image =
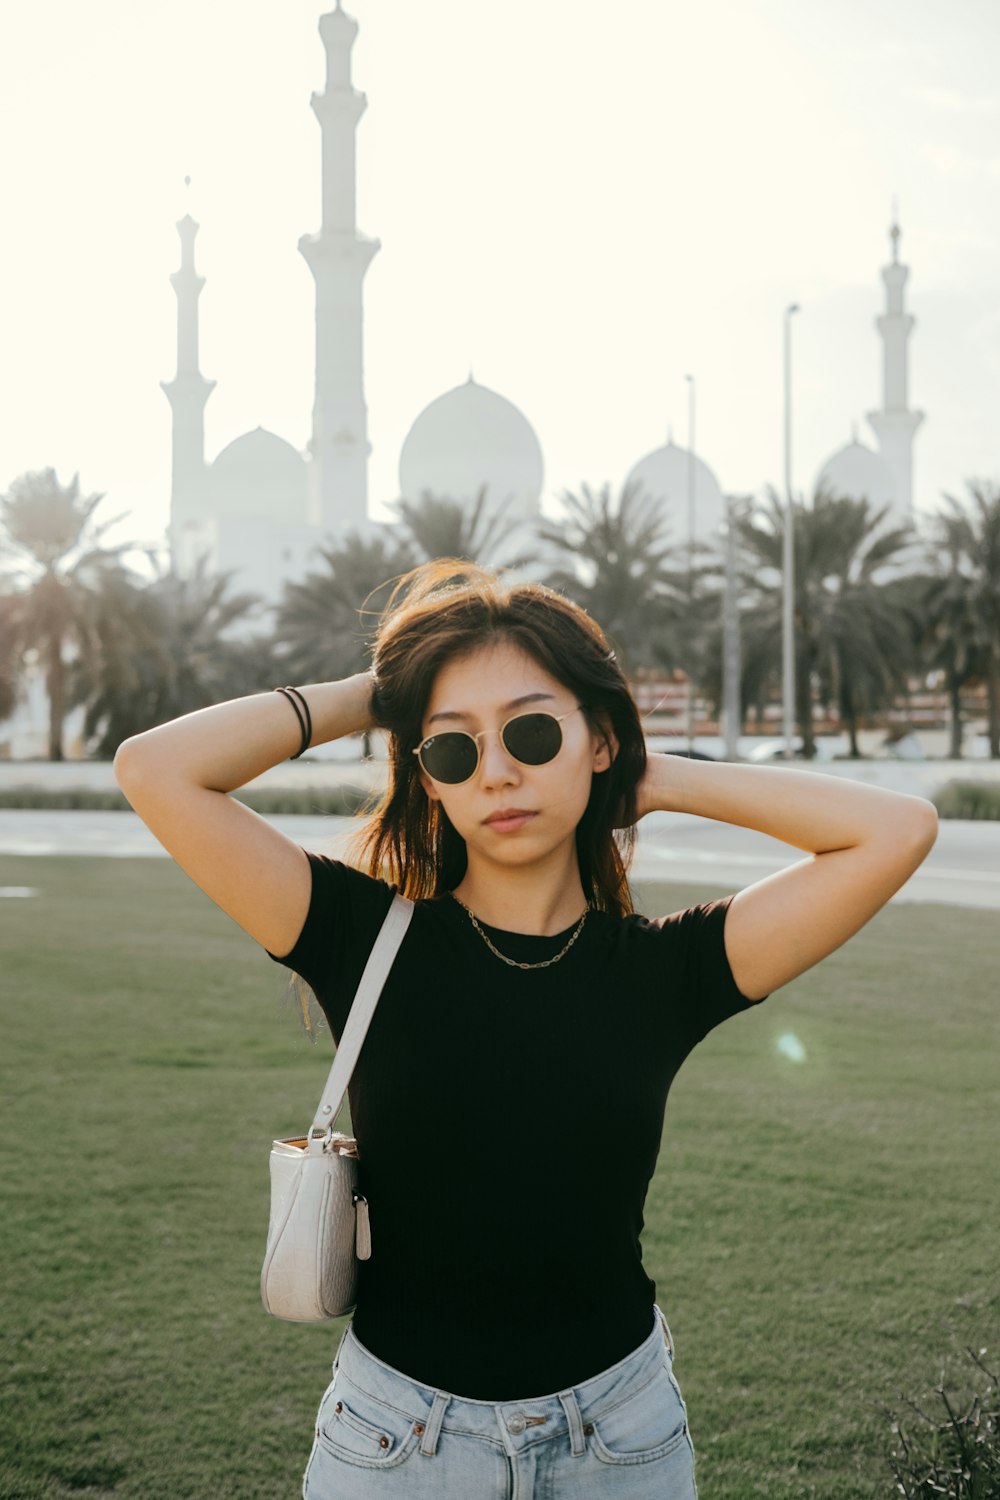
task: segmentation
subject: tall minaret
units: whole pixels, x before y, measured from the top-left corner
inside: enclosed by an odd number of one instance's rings
[[[316,375],[311,454],[310,520],[338,536],[351,526],[363,531],[368,527],[367,462],[370,453],[363,376],[363,277],[381,242],[359,234],[356,227],[355,131],[366,106],[366,96],[352,87],[350,54],[358,32],[358,23],[344,13],[338,0],[336,10],[320,17],[319,27],[327,59],[326,92],[312,95],[311,104],[322,130],[322,228],[318,234],[303,236],[298,245],[313,274],[316,288]]]
[[[892,477],[897,509],[910,520],[914,517],[912,490],[912,449],[914,435],[924,416],[923,412],[908,409],[908,339],[915,323],[914,317],[904,311],[904,290],[910,269],[899,262],[898,254],[901,231],[895,218],[891,229],[892,261],[881,271],[886,290],[886,312],[875,321],[883,342],[883,409],[868,414],[868,420],[876,435],[881,455]]]
[[[170,520],[168,534],[172,570],[182,572],[182,531],[187,523],[200,523],[202,519],[200,501],[205,470],[204,455],[204,408],[216,382],[204,379],[199,370],[199,337],[198,300],[206,279],[196,274],[194,263],[194,243],[199,227],[189,213],[177,225],[182,247],[181,268],[169,277],[177,295],[178,315],[177,372],[172,382],[159,382],[172,408],[172,468]]]

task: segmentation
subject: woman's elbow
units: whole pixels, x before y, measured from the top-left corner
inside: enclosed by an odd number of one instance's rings
[[[112,763],[114,775],[120,787],[123,787],[126,780],[134,780],[143,759],[142,746],[143,734],[138,734],[121,742],[116,751]]]
[[[937,839],[939,827],[939,816],[935,805],[927,799],[913,795],[907,795],[906,800],[909,805],[906,814],[906,827],[911,833],[914,844],[921,853],[921,859],[929,852]]]

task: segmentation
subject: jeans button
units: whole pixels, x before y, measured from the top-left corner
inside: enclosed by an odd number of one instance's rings
[[[511,1433],[516,1434],[522,1433],[526,1427],[526,1422],[523,1415],[517,1414],[510,1417],[507,1422],[508,1429]]]

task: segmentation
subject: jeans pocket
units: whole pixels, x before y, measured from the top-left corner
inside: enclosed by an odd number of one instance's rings
[[[325,1396],[317,1419],[316,1440],[318,1446],[333,1457],[355,1466],[374,1469],[395,1468],[404,1463],[418,1445],[420,1425],[415,1419],[360,1390],[341,1378],[334,1381]]]
[[[595,1457],[605,1464],[623,1465],[651,1463],[668,1457],[680,1449],[692,1454],[685,1408],[677,1383],[665,1364],[642,1389],[598,1418],[587,1419],[591,1447]]]

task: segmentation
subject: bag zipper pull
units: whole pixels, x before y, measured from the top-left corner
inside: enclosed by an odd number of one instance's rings
[[[355,1191],[352,1196],[356,1211],[356,1255],[359,1260],[368,1260],[371,1256],[371,1244],[368,1202],[364,1195]]]

